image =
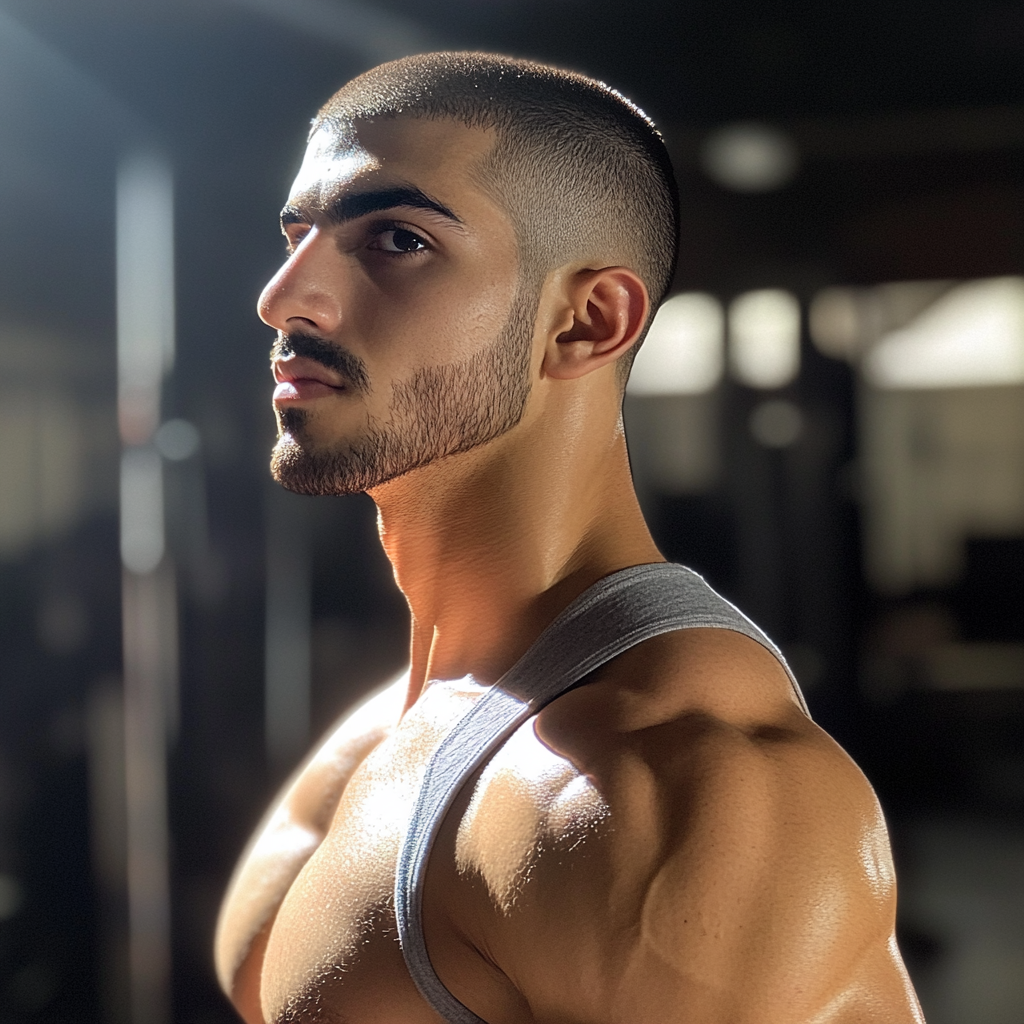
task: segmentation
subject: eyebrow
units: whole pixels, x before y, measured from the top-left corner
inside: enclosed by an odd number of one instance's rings
[[[461,221],[450,208],[413,186],[398,186],[390,188],[344,195],[330,202],[325,211],[328,218],[335,223],[342,223],[373,213],[400,207],[426,210],[437,214],[461,226]],[[293,223],[309,223],[309,217],[297,206],[288,203],[281,212],[281,226]]]

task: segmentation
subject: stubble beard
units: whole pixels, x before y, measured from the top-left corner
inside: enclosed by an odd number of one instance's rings
[[[285,408],[280,415],[280,436],[272,452],[271,471],[275,480],[291,491],[309,495],[340,495],[367,491],[438,460],[466,452],[505,434],[521,421],[531,388],[530,371],[536,296],[519,289],[506,322],[494,343],[463,362],[419,369],[407,382],[394,383],[387,422],[372,422],[360,437],[329,446],[312,444],[306,436],[310,413],[303,409]]]

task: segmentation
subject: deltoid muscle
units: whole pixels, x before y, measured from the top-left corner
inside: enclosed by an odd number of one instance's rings
[[[440,744],[430,759],[399,856],[395,882],[395,908],[403,955],[411,975],[422,995],[449,1024],[486,1024],[448,991],[436,974],[427,953],[422,924],[422,891],[431,848],[447,811],[465,782],[523,722],[595,669],[635,645],[660,634],[684,628],[720,628],[736,631],[762,644],[783,664],[804,713],[808,711],[797,683],[776,646],[746,616],[710,588],[699,575],[684,567],[667,562],[627,567],[595,583],[562,612],[514,666],[477,701]]]

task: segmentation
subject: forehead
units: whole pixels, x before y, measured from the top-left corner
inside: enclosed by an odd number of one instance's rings
[[[399,117],[376,120],[359,120],[343,128],[327,125],[320,126],[310,138],[301,167],[290,191],[290,202],[303,205],[323,205],[346,193],[391,184],[409,184],[435,195],[453,208],[481,203],[495,205],[482,183],[479,168],[494,146],[495,136],[492,130],[469,127],[454,121]]]

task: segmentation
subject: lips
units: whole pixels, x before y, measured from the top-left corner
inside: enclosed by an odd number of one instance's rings
[[[335,394],[346,390],[345,382],[339,375],[313,360],[304,357],[293,356],[283,359],[275,359],[272,364],[274,378],[278,382],[273,397],[274,403],[298,401]]]

